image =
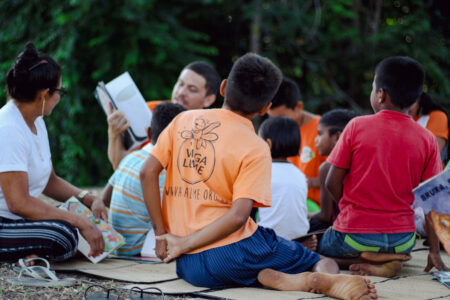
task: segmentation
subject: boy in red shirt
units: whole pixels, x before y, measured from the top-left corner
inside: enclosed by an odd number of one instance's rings
[[[408,57],[389,57],[379,63],[376,69],[370,101],[375,114],[354,118],[345,128],[338,142],[327,160],[331,165],[326,182],[328,189],[339,204],[340,212],[331,229],[325,233],[319,245],[319,253],[328,256],[351,259],[336,259],[341,267],[348,267],[355,274],[360,274],[391,277],[401,271],[402,261],[410,258],[409,254],[415,243],[415,229],[413,212],[411,208],[414,198],[412,191],[418,184],[438,174],[443,169],[436,140],[430,132],[424,129],[408,116],[408,109],[420,95],[424,81],[424,72],[422,66],[416,61]],[[438,242],[431,226],[428,227],[432,241],[426,272],[434,266],[440,270],[446,268],[440,257]]]
[[[178,115],[161,134],[155,147],[141,170],[141,181],[144,197],[157,237],[156,254],[166,262],[176,259],[178,276],[196,286],[217,287],[236,285],[251,285],[258,281],[266,286],[282,290],[293,290],[321,292],[334,297],[344,299],[369,299],[377,297],[375,287],[359,276],[320,273],[338,273],[338,265],[332,260],[320,256],[305,248],[299,243],[276,236],[273,230],[257,226],[249,216],[253,206],[271,206],[270,182],[271,158],[269,146],[255,132],[250,120],[258,114],[264,115],[270,107],[272,99],[281,82],[281,72],[272,62],[255,54],[246,54],[235,62],[227,80],[222,81],[220,92],[224,97],[223,109],[193,110]],[[163,167],[167,172],[161,208],[158,176]]]

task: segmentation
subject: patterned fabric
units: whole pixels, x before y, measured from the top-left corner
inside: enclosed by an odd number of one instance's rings
[[[76,229],[67,222],[59,220],[33,221],[27,221],[23,219],[19,220],[12,220],[0,217],[0,261],[16,261],[21,258],[34,254],[47,259],[58,261],[66,260],[74,255],[77,250],[78,244],[78,237]]]
[[[148,232],[152,227],[151,219],[144,201],[139,175],[142,166],[148,157],[153,145],[148,143],[143,149],[131,153],[124,157],[116,170],[108,182],[113,188],[109,216],[110,221],[116,231],[122,234],[125,239],[126,244],[114,252],[119,255],[139,255]],[[164,170],[159,177],[159,182],[161,193],[164,186],[165,176]]]

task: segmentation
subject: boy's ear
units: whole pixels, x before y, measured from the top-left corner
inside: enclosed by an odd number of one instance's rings
[[[227,82],[227,79],[224,79],[221,84],[220,87],[220,95],[223,97],[225,97],[225,90]]]
[[[151,139],[152,134],[151,127],[148,127],[147,132],[149,140],[150,139]]]
[[[389,96],[385,91],[385,90],[381,88],[376,92],[377,100],[380,104],[385,103],[387,99]]]
[[[342,132],[339,131],[337,132],[331,136],[331,140],[333,144],[333,148],[334,147],[339,139]]]
[[[269,138],[265,140],[271,150],[272,150],[272,142],[270,138]]]
[[[207,96],[206,96],[203,101],[203,107],[205,108],[210,106],[214,103],[216,99],[216,95],[215,94],[211,94]]]
[[[257,114],[262,116],[266,114],[272,105],[272,102],[270,102],[264,106]]]
[[[296,106],[295,109],[296,110],[303,111],[304,107],[304,103],[301,101],[299,101]]]

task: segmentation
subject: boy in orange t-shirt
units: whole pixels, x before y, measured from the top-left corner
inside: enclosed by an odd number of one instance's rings
[[[176,258],[178,276],[197,286],[216,287],[235,285],[251,285],[257,281],[266,286],[283,290],[320,291],[339,298],[365,298],[376,297],[376,291],[364,278],[346,275],[304,272],[309,271],[339,272],[336,264],[333,260],[321,257],[296,242],[277,237],[273,230],[257,226],[249,216],[253,206],[271,206],[270,182],[271,158],[268,145],[256,135],[251,120],[257,114],[265,114],[281,81],[281,71],[267,59],[254,54],[246,54],[235,62],[227,80],[223,80],[220,91],[225,100],[222,109],[188,111],[177,116],[161,134],[156,145],[141,171],[141,181],[145,203],[153,222],[156,238],[156,254],[167,263]],[[158,174],[164,167],[167,171],[161,209]]]
[[[299,156],[290,157],[289,161],[298,167],[304,173],[307,178],[308,188],[308,199],[311,200],[320,207],[320,196],[319,167],[326,160],[326,156],[321,156],[315,144],[315,139],[317,135],[318,124],[320,120],[320,116],[311,113],[303,109],[304,105],[301,99],[301,94],[297,83],[285,76],[277,93],[272,101],[272,105],[268,113],[270,117],[281,116],[289,117],[297,122],[300,128],[301,140],[301,144]]]

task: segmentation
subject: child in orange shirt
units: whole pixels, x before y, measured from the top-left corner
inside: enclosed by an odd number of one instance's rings
[[[300,128],[301,138],[302,142],[299,154],[298,156],[290,157],[288,160],[295,165],[304,173],[307,178],[308,188],[308,208],[310,212],[316,212],[320,206],[320,194],[319,171],[319,166],[326,160],[325,156],[320,155],[315,145],[315,139],[317,135],[317,130],[320,116],[304,110],[304,104],[301,98],[301,94],[297,83],[285,76],[277,93],[272,101],[272,105],[268,113],[271,117],[278,116],[283,116],[288,117],[297,122]]]
[[[197,286],[217,287],[233,285],[250,285],[258,281],[266,286],[283,290],[296,290],[322,292],[337,298],[368,299],[376,296],[376,289],[363,278],[358,276],[306,272],[311,271],[339,272],[336,263],[304,248],[301,244],[277,237],[273,230],[259,227],[249,217],[252,206],[270,206],[270,181],[271,159],[269,146],[256,135],[251,120],[257,114],[264,114],[269,109],[271,101],[281,81],[281,71],[267,59],[254,54],[246,54],[235,62],[227,80],[223,81],[220,90],[225,99],[222,109],[188,111],[177,116],[161,134],[156,145],[141,171],[144,199],[151,217],[157,238],[156,254],[167,263],[176,259],[178,276]],[[162,207],[159,198],[158,174],[164,167],[167,171]]]

